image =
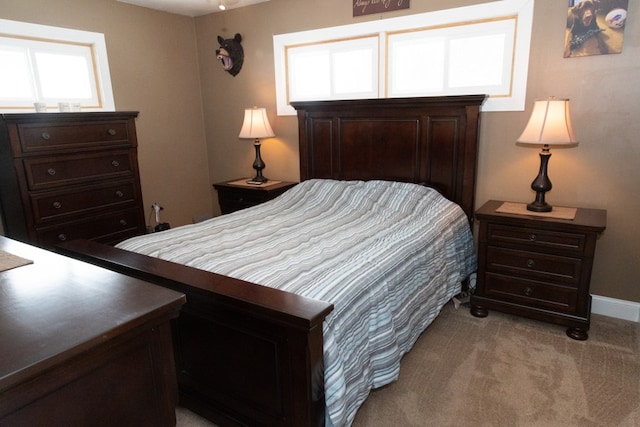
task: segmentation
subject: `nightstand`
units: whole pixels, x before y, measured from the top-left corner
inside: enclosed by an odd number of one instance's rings
[[[590,322],[591,298],[589,290],[596,240],[606,225],[606,211],[597,209],[564,208],[568,215],[560,219],[555,212],[544,214],[518,210],[520,204],[491,200],[475,212],[480,224],[478,244],[478,275],[475,293],[471,297],[471,314],[477,317],[485,317],[491,309],[566,326],[568,337],[579,340],[587,340]]]
[[[222,214],[226,214],[257,205],[273,199],[298,184],[294,182],[270,180],[263,184],[257,185],[247,183],[248,178],[245,178],[213,184],[218,193],[218,199]]]

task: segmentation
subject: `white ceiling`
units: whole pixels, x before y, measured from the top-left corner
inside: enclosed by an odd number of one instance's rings
[[[221,1],[227,9],[237,8],[259,3],[268,1],[270,0],[117,0],[117,1],[154,9],[193,17],[216,12],[223,12],[219,7]]]

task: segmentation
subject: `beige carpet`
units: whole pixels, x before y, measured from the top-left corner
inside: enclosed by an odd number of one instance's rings
[[[190,411],[179,406],[176,410],[176,416],[177,420],[176,425],[178,427],[212,427],[216,425],[207,420],[202,418]]]
[[[471,316],[466,305],[455,311],[453,304],[448,304],[441,314],[420,338],[413,349],[403,360],[399,381],[372,392],[356,416],[353,427],[400,426],[491,426],[625,427],[640,426],[640,324],[593,315],[589,340],[581,342],[567,338],[562,327],[493,312],[486,318],[480,319]],[[191,427],[212,425],[181,408],[178,412],[178,427]]]

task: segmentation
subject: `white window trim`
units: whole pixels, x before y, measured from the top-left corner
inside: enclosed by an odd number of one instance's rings
[[[96,78],[99,92],[98,97],[102,103],[95,108],[85,109],[83,106],[83,111],[115,111],[115,106],[109,69],[105,38],[103,34],[79,30],[35,24],[9,20],[0,19],[0,34],[8,37],[42,39],[43,40],[82,44],[91,46],[94,54]],[[11,110],[0,107],[0,112],[25,112],[25,109]]]
[[[277,109],[278,115],[296,115],[295,109],[289,105],[288,97],[286,56],[288,47],[322,42],[339,39],[354,38],[369,34],[379,34],[381,52],[385,52],[386,33],[390,33],[423,28],[450,25],[509,17],[516,17],[516,30],[513,55],[511,91],[507,96],[490,96],[482,105],[482,111],[524,111],[525,104],[531,34],[533,19],[534,0],[504,0],[477,5],[418,14],[322,29],[277,35],[273,36],[274,48],[274,59]],[[386,55],[379,53],[379,94],[386,94]]]

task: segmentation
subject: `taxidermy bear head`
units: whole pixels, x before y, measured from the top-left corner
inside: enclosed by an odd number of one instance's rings
[[[244,54],[243,49],[240,43],[242,39],[241,34],[235,34],[234,39],[224,39],[220,36],[216,37],[220,45],[220,48],[215,50],[217,59],[221,61],[224,70],[235,76],[239,73],[242,67],[244,59]]]

